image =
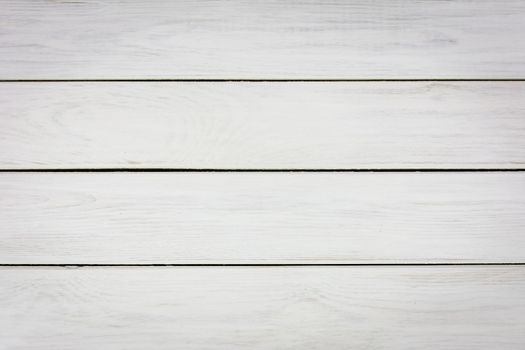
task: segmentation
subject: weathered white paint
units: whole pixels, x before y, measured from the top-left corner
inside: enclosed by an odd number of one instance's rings
[[[0,263],[118,263],[315,263],[476,262],[525,262],[525,173],[477,173],[0,173]]]
[[[525,168],[525,82],[456,82],[294,83],[187,83],[0,83],[0,168],[101,168],[114,167],[139,168],[143,167],[178,168],[348,168]]]
[[[525,263],[525,173],[4,173],[0,173],[0,264],[70,264],[413,263]],[[0,169],[99,168],[237,168],[241,169],[428,168],[525,168],[525,82],[383,82],[261,83],[158,83],[149,82],[103,83],[0,83]],[[525,342],[525,269],[521,266],[504,266],[186,267],[23,268],[2,266],[0,270],[0,349],[160,349],[437,349],[522,349]],[[520,0],[454,1],[284,1],[212,0],[92,1],[0,0],[0,80],[91,79],[525,79],[525,2]]]
[[[451,1],[432,0],[426,1],[402,0],[360,1],[335,0],[329,1],[232,0],[206,1],[176,0],[124,1],[113,0],[83,1],[2,0],[0,16],[0,79],[105,78],[341,78],[525,78],[525,2],[521,0]]]
[[[0,348],[12,350],[86,349],[200,349],[342,349],[368,350],[373,349],[413,350],[428,349],[442,350],[481,349],[521,350],[525,341],[525,268],[512,267],[387,267],[217,268],[1,268],[0,276]]]

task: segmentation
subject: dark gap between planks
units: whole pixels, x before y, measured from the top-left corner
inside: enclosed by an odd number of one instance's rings
[[[0,172],[19,172],[23,173],[28,172],[115,172],[524,172],[525,168],[376,168],[366,168],[350,169],[342,168],[300,169],[302,168],[260,169],[232,168],[177,168],[43,168],[41,169],[35,168],[29,169],[0,169]]]
[[[76,264],[72,263],[64,264],[0,264],[0,267],[336,267],[340,266],[357,267],[366,266],[377,267],[400,266],[398,267],[413,266],[465,266],[525,266],[525,262],[478,262],[470,263],[465,263],[188,263],[172,264],[166,263],[144,264],[137,263],[137,264],[130,263],[116,264]]]
[[[280,83],[293,82],[369,82],[525,82],[525,78],[467,78],[463,79],[447,78],[394,79],[347,79],[343,78],[339,79],[312,78],[282,79],[261,78],[261,79],[240,78],[236,79],[224,78],[206,78],[200,79],[196,78],[192,79],[188,78],[152,78],[122,79],[117,78],[113,79],[0,79],[0,83],[39,83],[37,82],[48,83],[77,82],[167,82],[255,82],[276,82]]]

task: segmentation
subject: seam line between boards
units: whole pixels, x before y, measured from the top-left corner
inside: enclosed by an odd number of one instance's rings
[[[92,83],[117,82],[192,82],[199,83],[197,82],[210,83],[215,82],[219,83],[240,82],[248,82],[258,83],[273,82],[277,83],[312,82],[353,82],[357,83],[362,82],[525,82],[525,78],[467,78],[463,79],[459,78],[425,78],[403,79],[365,79],[367,78],[359,79],[316,78],[278,79],[268,79],[216,78],[203,79],[196,78],[192,79],[188,78],[155,78],[149,79],[145,78],[105,79],[104,78],[98,79],[95,78],[91,79],[0,79],[0,83],[58,83],[79,82]]]
[[[0,267],[70,267],[74,268],[87,267],[421,267],[444,266],[525,266],[525,262],[507,262],[503,263],[360,263],[301,263],[238,263],[227,263],[223,264],[219,263],[200,264],[196,263],[189,263],[171,264],[167,263],[151,264],[135,264],[131,263],[127,264],[75,264],[71,263],[65,264],[0,264]]]
[[[222,169],[216,168],[127,168],[45,168],[41,169],[35,168],[29,169],[0,169],[0,173],[22,173],[55,172],[371,172],[369,173],[378,172],[525,172],[525,168],[405,168],[351,169],[338,168],[328,169],[290,169],[286,168],[278,169],[258,169],[226,168]]]

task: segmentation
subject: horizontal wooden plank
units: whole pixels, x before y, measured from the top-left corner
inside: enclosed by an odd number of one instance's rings
[[[247,349],[418,349],[454,350],[459,349],[521,350],[525,341],[525,269],[520,267],[396,267],[258,268],[90,268],[75,269],[53,268],[0,268],[0,322],[3,348],[44,350],[65,349]]]
[[[382,168],[525,168],[525,82],[406,82],[360,83],[9,83],[0,84],[0,168],[7,168],[170,168],[315,168]]]
[[[74,264],[93,263],[337,263],[525,262],[525,173],[477,173],[0,173],[0,263]]]
[[[525,41],[521,39],[525,28],[525,4],[522,0],[452,1],[383,0],[379,1],[278,1],[215,0],[193,1],[178,0],[124,1],[113,0],[81,1],[3,0],[0,16],[0,79],[34,79],[163,78],[458,78],[525,78]]]

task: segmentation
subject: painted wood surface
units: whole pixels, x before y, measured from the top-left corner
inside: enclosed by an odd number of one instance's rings
[[[520,0],[296,1],[203,0],[101,1],[0,0],[0,169],[90,169],[127,168],[131,172],[0,172],[0,339],[0,350],[103,349],[413,349],[482,349],[522,350],[525,343],[525,266],[489,266],[485,263],[525,263],[525,172],[135,172],[144,168],[209,169],[525,169],[525,81],[525,54],[525,2]],[[146,267],[139,264],[221,264],[225,266]],[[106,267],[43,267],[38,264],[102,264]],[[277,264],[357,264],[361,266],[281,266]],[[268,266],[234,267],[227,264],[264,264]],[[405,264],[451,264],[456,266],[418,266]],[[329,82],[289,82],[293,80],[333,80]]]
[[[70,264],[99,263],[105,264],[134,263],[350,263],[525,262],[525,173],[477,173],[0,173],[0,263]]]
[[[426,78],[525,78],[525,4],[522,0],[448,1],[385,0],[379,1],[250,1],[246,0],[194,1],[177,0],[125,1],[112,0],[82,1],[2,0],[0,18],[0,79],[201,78]]]
[[[521,350],[525,341],[525,269],[518,267],[383,267],[231,268],[4,268],[0,269],[0,321],[1,349],[25,349],[220,349],[381,349],[418,350],[422,348],[439,350],[482,349]]]
[[[213,168],[268,169],[291,168],[329,169],[338,168],[525,168],[525,82],[453,82],[263,83],[158,83],[0,83],[0,168],[60,168]]]

